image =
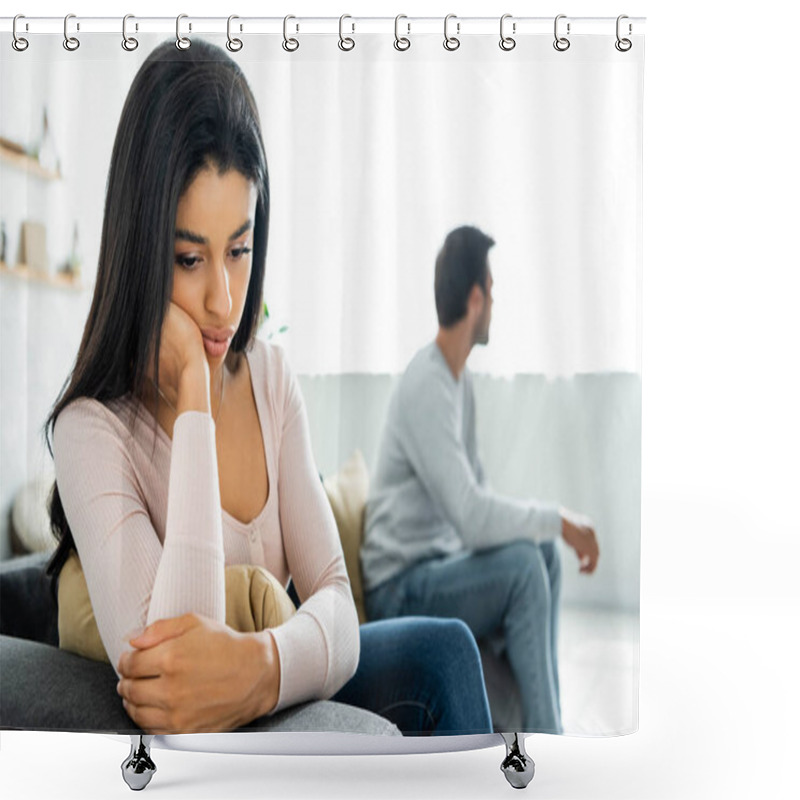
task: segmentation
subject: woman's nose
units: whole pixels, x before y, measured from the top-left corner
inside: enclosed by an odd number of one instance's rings
[[[232,302],[229,283],[229,275],[223,261],[217,259],[211,272],[206,294],[206,302],[207,310],[214,316],[220,319],[227,319],[232,309]]]

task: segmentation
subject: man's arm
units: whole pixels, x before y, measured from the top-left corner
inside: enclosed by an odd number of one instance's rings
[[[465,394],[465,445],[468,459],[479,486],[488,489],[488,483],[478,450],[476,430],[476,415],[473,384],[471,374],[465,372],[465,378],[468,382]]]
[[[453,524],[468,549],[480,550],[522,539],[537,541],[553,540],[561,534],[561,519],[557,505],[530,501],[522,501],[498,496],[479,484],[471,466],[468,455],[459,438],[453,387],[445,373],[429,373],[424,383],[404,387],[401,399],[401,425],[407,455],[416,473],[440,511]]]

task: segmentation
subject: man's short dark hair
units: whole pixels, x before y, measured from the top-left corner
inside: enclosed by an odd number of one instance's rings
[[[487,274],[487,255],[489,250],[496,242],[474,226],[462,226],[450,232],[437,256],[435,270],[435,299],[439,324],[446,328],[452,326],[466,315],[468,298],[473,286],[477,284],[486,292]]]

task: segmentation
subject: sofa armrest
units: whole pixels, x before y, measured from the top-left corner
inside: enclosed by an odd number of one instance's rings
[[[117,676],[110,664],[90,660],[49,645],[0,635],[0,729],[96,732],[123,734],[134,734],[142,732],[125,712],[116,690]],[[373,735],[400,735],[398,729],[390,722],[371,712],[332,701],[316,701],[297,706],[270,716],[263,716],[252,721],[237,731],[292,732],[352,732]]]
[[[0,634],[58,646],[58,608],[50,590],[50,578],[45,573],[45,567],[50,557],[49,553],[36,553],[0,562]]]

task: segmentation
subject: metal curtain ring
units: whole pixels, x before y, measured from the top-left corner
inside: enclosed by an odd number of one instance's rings
[[[131,14],[126,14],[123,19],[122,30],[122,40],[121,44],[122,48],[129,52],[137,49],[139,43],[137,39],[133,37],[129,37],[127,34],[127,20],[135,17]],[[138,24],[137,29],[138,31]]]
[[[339,40],[338,45],[341,50],[346,51],[352,50],[355,46],[355,42],[353,38],[343,36],[343,24],[345,19],[353,19],[349,14],[343,14],[339,20]],[[355,24],[351,22],[353,34],[355,31]]]
[[[228,17],[227,26],[227,38],[226,47],[231,52],[237,52],[241,50],[243,46],[242,40],[238,38],[232,38],[231,33],[231,21],[240,18],[236,15],[232,15]]]
[[[500,20],[500,39],[499,46],[502,50],[507,51],[513,50],[516,45],[515,39],[505,35],[504,28],[505,20],[513,18],[511,14],[503,14]],[[514,22],[513,24],[512,31],[516,33],[516,27]]]
[[[555,17],[554,26],[554,34],[555,40],[553,45],[556,50],[563,52],[569,49],[570,45],[569,39],[559,36],[558,27],[559,20],[568,18],[564,14],[560,14]],[[570,24],[568,21],[567,26],[567,36],[570,32]]]
[[[76,51],[80,45],[80,42],[77,38],[69,36],[68,31],[68,22],[70,18],[75,18],[76,14],[67,14],[64,19],[64,37],[63,46],[67,51]],[[79,31],[79,24],[77,28]]]
[[[449,51],[456,51],[460,46],[460,40],[456,37],[452,37],[448,35],[448,24],[450,19],[456,19],[456,14],[449,14],[445,17],[444,24],[444,38],[443,47]],[[460,23],[457,23],[457,33],[460,32]]]
[[[188,18],[188,14],[179,14],[176,19],[176,48],[182,51],[188,49],[191,45],[191,40],[187,37],[183,37],[180,32],[180,21],[184,18]]]
[[[411,45],[411,40],[407,37],[400,37],[399,32],[399,21],[402,19],[407,19],[406,15],[400,14],[395,19],[395,36],[394,47],[399,51],[405,51],[409,49]],[[410,23],[407,24],[408,33],[410,34]]]
[[[621,15],[617,18],[616,25],[616,39],[615,46],[618,51],[622,52],[626,52],[630,50],[632,46],[631,40],[627,38],[621,38],[620,33],[620,24],[623,19],[628,19],[628,15]],[[629,33],[633,32],[630,24],[629,23]]]
[[[12,33],[13,35],[12,46],[16,51],[21,52],[27,49],[29,45],[29,43],[27,39],[18,35],[17,30],[17,21],[20,19],[25,19],[24,15],[19,14],[14,17],[13,22]]]
[[[297,38],[288,38],[288,24],[289,20],[297,19],[292,15],[288,15],[284,18],[283,29],[283,39],[282,46],[285,51],[290,52],[296,51],[299,47],[299,42]]]

